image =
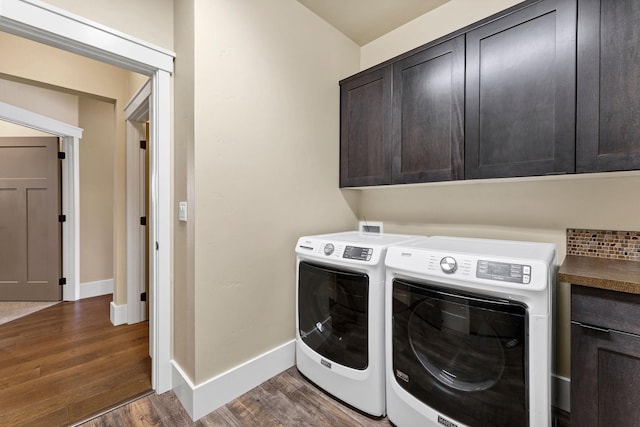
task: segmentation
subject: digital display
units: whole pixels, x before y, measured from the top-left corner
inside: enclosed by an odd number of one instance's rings
[[[479,260],[477,266],[476,277],[480,278],[524,284],[529,284],[531,279],[531,266],[518,264],[503,263],[484,260]]]
[[[343,258],[348,259],[352,259],[364,261],[369,261],[371,258],[373,252],[373,248],[366,248],[350,246],[346,246],[343,256]]]

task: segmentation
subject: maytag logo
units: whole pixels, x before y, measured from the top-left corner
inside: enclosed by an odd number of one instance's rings
[[[396,377],[408,383],[409,381],[409,375],[397,369],[396,370]]]
[[[438,416],[438,423],[439,423],[447,427],[458,427],[458,424],[454,423],[455,422],[450,421],[439,415]]]
[[[323,359],[321,359],[320,362],[322,365],[330,369],[331,369],[331,363]]]

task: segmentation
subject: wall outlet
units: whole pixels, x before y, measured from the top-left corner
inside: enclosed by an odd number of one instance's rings
[[[179,217],[179,221],[187,222],[187,203],[186,201],[182,201],[180,202],[179,203],[179,212],[178,210]]]

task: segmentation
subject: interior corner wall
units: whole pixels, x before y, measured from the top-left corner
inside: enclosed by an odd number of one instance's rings
[[[566,228],[585,228],[615,230],[638,230],[637,213],[640,209],[640,198],[630,196],[640,188],[640,172],[575,175],[571,176],[468,181],[390,187],[361,190],[360,214],[370,220],[385,221],[385,231],[414,234],[445,235],[537,241],[548,241],[558,246],[558,262],[562,264],[566,250]],[[518,3],[511,0],[492,1],[452,0],[439,8],[362,47],[361,68],[366,68],[393,57]],[[570,286],[560,282],[556,289],[556,374],[570,378]]]
[[[194,177],[193,163],[194,157],[194,0],[181,0],[174,3],[174,27],[176,56],[174,74],[174,116],[173,173],[173,189],[174,203],[181,201],[188,201],[188,220],[183,222],[173,217],[173,358],[193,383],[195,379],[195,293],[194,270],[194,234],[195,230]]]
[[[195,241],[195,300],[196,385],[295,338],[295,244],[299,236],[324,232],[356,229],[357,194],[338,189],[339,165],[339,80],[359,70],[359,47],[295,0],[256,1],[195,0],[195,131],[194,135]]]
[[[80,213],[80,284],[113,279],[113,240],[114,181],[115,104],[81,96],[78,103],[79,117],[79,127],[84,129],[82,141],[79,145]]]
[[[450,0],[441,6],[363,46],[361,50],[360,68],[363,70],[389,59],[478,21],[521,2],[523,0]]]

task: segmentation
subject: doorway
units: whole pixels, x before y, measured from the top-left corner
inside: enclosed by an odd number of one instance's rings
[[[1,137],[0,142],[0,243],[0,301],[59,301],[61,297],[60,282],[61,274],[60,185],[60,175],[58,155],[59,140],[55,137]]]
[[[171,77],[174,53],[101,25],[40,2],[36,3],[25,0],[2,0],[0,11],[0,31],[4,31],[42,43],[151,76],[150,119],[151,128],[150,137],[150,211],[148,223],[152,245],[149,274],[152,296],[150,310],[150,343],[152,347],[152,384],[157,393],[162,393],[171,389],[171,289],[170,285],[171,267],[171,186],[170,179],[171,101]]]

